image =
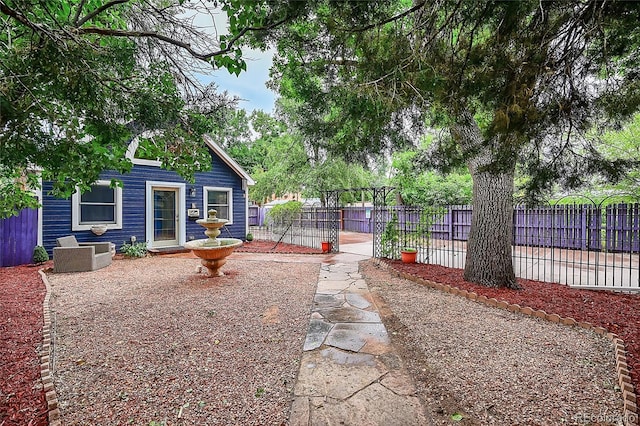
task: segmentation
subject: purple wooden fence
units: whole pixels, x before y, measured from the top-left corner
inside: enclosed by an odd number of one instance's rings
[[[249,226],[262,226],[264,222],[265,210],[264,208],[257,206],[249,206],[248,211],[248,220]]]
[[[373,207],[346,207],[341,209],[342,219],[342,226],[341,230],[364,233],[371,233],[373,230],[373,224],[372,213]]]
[[[34,209],[24,209],[18,216],[14,216],[6,219],[0,219],[0,266],[5,267],[32,263],[33,250],[37,243],[38,221],[38,211]]]
[[[620,204],[610,205],[606,207],[605,218],[606,239],[607,250],[614,252],[640,252],[640,204]]]
[[[524,246],[548,247],[584,250],[601,250],[603,242],[601,238],[601,213],[598,207],[591,205],[559,205],[546,207],[527,208],[518,206],[514,210],[514,244]]]
[[[584,250],[632,253],[640,253],[640,204],[614,204],[603,208],[593,205],[561,205],[530,208],[516,205],[513,216],[514,236],[514,245]],[[450,206],[445,214],[435,221],[431,228],[431,238],[445,240],[466,241],[471,227],[472,206]],[[399,216],[400,227],[402,227],[403,216]],[[408,215],[404,220],[411,220]]]
[[[447,239],[463,241],[467,240],[471,228],[472,210],[471,206],[456,205],[449,207],[449,213],[445,216],[444,221],[447,225],[449,229],[449,238],[440,238],[443,239]]]
[[[515,206],[513,215],[514,245],[584,250],[635,253],[640,252],[640,204],[614,204],[603,207],[592,205],[562,205],[534,207]],[[399,230],[413,231],[425,215],[433,215],[430,238],[442,240],[467,241],[471,226],[472,206],[454,205],[441,210],[427,208],[398,206],[392,207],[382,207],[384,222],[389,223],[395,213]],[[341,230],[366,233],[373,232],[372,207],[345,207],[340,209]],[[326,217],[326,209],[314,209],[313,223],[307,218],[306,226],[321,228],[325,226]],[[262,226],[265,212],[262,208],[255,207],[255,213],[250,213],[250,226]]]

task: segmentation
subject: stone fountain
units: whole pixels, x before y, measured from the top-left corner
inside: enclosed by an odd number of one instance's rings
[[[206,228],[205,233],[208,238],[186,242],[185,247],[193,252],[197,257],[201,258],[201,263],[208,269],[210,277],[224,276],[220,269],[226,262],[226,258],[233,252],[235,248],[242,245],[242,241],[234,238],[217,238],[221,233],[220,228],[226,224],[228,220],[217,218],[217,211],[213,209],[208,211],[208,217],[205,219],[200,219],[195,222]]]

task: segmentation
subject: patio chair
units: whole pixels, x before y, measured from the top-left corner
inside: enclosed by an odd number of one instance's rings
[[[78,272],[91,271],[105,267],[111,264],[112,260],[111,246],[111,242],[78,243],[75,236],[67,236],[56,239],[57,245],[53,250],[54,272]]]

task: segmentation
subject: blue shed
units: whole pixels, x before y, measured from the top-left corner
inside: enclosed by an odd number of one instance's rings
[[[222,230],[221,237],[232,237],[244,240],[248,230],[248,187],[254,183],[250,176],[218,145],[206,135],[204,141],[210,150],[212,166],[210,171],[196,173],[194,184],[187,182],[176,173],[160,168],[160,162],[136,158],[137,142],[132,142],[127,155],[134,164],[130,173],[124,175],[107,171],[103,172],[90,191],[81,194],[77,192],[69,199],[60,199],[47,195],[51,187],[51,182],[43,182],[40,236],[39,240],[51,255],[59,236],[74,235],[79,242],[94,241],[108,241],[114,243],[118,249],[124,242],[146,242],[149,250],[169,250],[181,248],[187,241],[205,238],[204,229],[196,223],[197,219],[206,217],[208,209],[215,208],[219,218],[230,220]],[[123,187],[111,188],[110,182],[113,177],[122,181]]]

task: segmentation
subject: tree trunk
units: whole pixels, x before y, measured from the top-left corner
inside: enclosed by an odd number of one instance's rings
[[[516,282],[512,261],[514,172],[517,154],[500,149],[510,145],[504,139],[484,140],[482,133],[470,112],[465,111],[458,116],[458,121],[451,129],[452,136],[468,156],[467,164],[473,179],[473,213],[471,227],[468,239],[464,276],[465,280],[490,287],[519,288]]]
[[[507,172],[502,173],[482,172],[472,173],[473,181],[473,213],[470,233],[468,239],[464,276],[465,280],[490,287],[497,287],[518,288],[515,277],[512,260],[513,220],[513,196],[514,174]]]

